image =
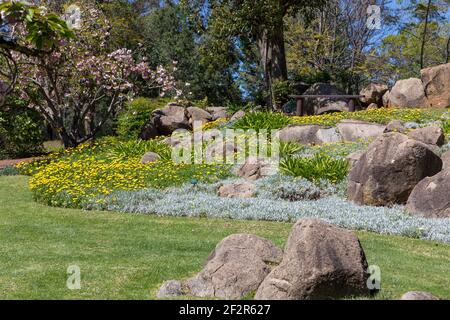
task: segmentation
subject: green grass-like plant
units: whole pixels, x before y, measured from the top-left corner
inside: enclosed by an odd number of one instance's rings
[[[263,129],[272,130],[283,128],[291,123],[291,118],[285,115],[280,113],[266,112],[254,112],[252,113],[248,113],[242,118],[236,121],[236,122],[233,126],[234,129],[242,129],[247,130],[252,129],[258,131]]]
[[[296,177],[302,177],[313,182],[319,182],[322,180],[326,180],[335,183],[343,180],[347,176],[348,168],[345,160],[335,159],[323,153],[318,153],[310,157],[291,157],[281,160],[280,165],[280,170],[284,173]]]

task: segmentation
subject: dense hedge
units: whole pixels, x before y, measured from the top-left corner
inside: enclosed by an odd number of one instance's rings
[[[43,143],[45,136],[44,125],[42,120],[36,112],[23,106],[19,105],[8,109],[9,110],[0,110],[0,159],[11,158],[18,158],[31,156],[39,154],[43,152]]]

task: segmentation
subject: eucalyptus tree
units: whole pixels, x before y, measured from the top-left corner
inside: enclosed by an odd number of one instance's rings
[[[251,45],[256,44],[259,52],[259,63],[263,71],[266,89],[269,94],[268,104],[272,105],[272,90],[274,81],[284,81],[288,79],[284,33],[284,17],[300,14],[307,18],[311,16],[314,10],[322,6],[327,1],[323,0],[314,1],[302,0],[261,0],[256,2],[252,0],[181,0],[182,5],[197,14],[196,20],[198,25],[208,30],[208,33],[218,41],[241,45]]]

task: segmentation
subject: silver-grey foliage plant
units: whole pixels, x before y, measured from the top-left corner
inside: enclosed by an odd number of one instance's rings
[[[147,189],[136,191],[118,191],[107,197],[99,203],[95,199],[83,205],[87,209],[99,209],[122,212],[146,214],[152,214],[160,216],[176,216],[222,218],[249,220],[260,220],[293,222],[303,218],[319,218],[338,226],[355,230],[365,230],[385,234],[398,235],[441,242],[450,243],[450,219],[429,219],[421,217],[410,216],[405,210],[403,206],[383,207],[360,206],[345,200],[345,182],[335,185],[323,183],[319,187],[303,179],[296,179],[277,175],[256,181],[258,192],[255,198],[245,199],[231,198],[221,198],[217,196],[217,189],[222,184],[237,181],[229,180],[210,185],[186,185],[165,190]],[[306,192],[319,192],[322,196],[317,200],[310,200],[288,201],[280,198],[280,189],[288,191],[302,189]]]

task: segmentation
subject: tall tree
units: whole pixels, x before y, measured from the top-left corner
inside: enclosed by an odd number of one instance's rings
[[[287,80],[288,75],[286,61],[286,55],[284,43],[284,18],[288,15],[292,15],[300,12],[306,16],[310,15],[312,9],[322,5],[326,1],[288,0],[261,0],[256,3],[252,0],[224,0],[220,1],[202,0],[182,0],[183,5],[189,7],[198,9],[191,10],[200,14],[206,12],[210,12],[206,26],[211,34],[214,34],[218,39],[232,41],[242,44],[251,43],[256,43],[259,50],[260,61],[264,74],[266,89],[269,93],[269,99],[268,104],[272,106],[272,86],[275,81],[280,81]],[[209,9],[204,9],[206,5]]]
[[[38,111],[58,135],[66,147],[73,147],[94,137],[122,103],[138,91],[140,87],[159,86],[164,90],[174,90],[174,80],[163,67],[158,67],[156,71],[150,68],[147,62],[135,60],[130,49],[123,48],[116,50],[110,50],[109,43],[111,26],[109,21],[98,7],[88,1],[79,2],[84,18],[80,27],[75,32],[75,38],[61,42],[45,55],[30,56],[19,52],[14,54],[13,58],[18,68],[19,72],[17,89],[20,90],[22,100],[27,101],[28,105]],[[21,27],[19,22],[17,29]]]
[[[344,91],[358,93],[361,85],[365,78],[365,65],[367,58],[370,54],[370,49],[374,47],[382,34],[388,31],[391,13],[388,9],[384,0],[373,1],[365,0],[360,1],[344,0],[330,0],[321,8],[314,11],[313,18],[308,24],[300,15],[286,19],[287,30],[286,39],[289,71],[293,77],[311,82],[331,81],[339,85]],[[370,4],[376,4],[380,9],[380,23],[382,20],[382,30],[367,27],[369,17],[367,11]]]
[[[368,71],[373,77],[377,78],[381,81],[392,83],[401,78],[418,77],[421,69],[431,66],[448,62],[450,31],[450,24],[447,17],[450,0],[434,0],[430,2],[427,0],[412,0],[404,3],[404,5],[401,9],[404,23],[397,22],[398,31],[387,35],[383,38],[378,47],[369,58]]]
[[[0,4],[0,12],[2,12],[0,19],[1,32],[0,35],[0,105],[4,103],[6,95],[13,91],[18,77],[18,67],[13,55],[18,53],[30,57],[34,57],[48,55],[61,40],[73,37],[73,32],[68,28],[67,24],[56,15],[52,13],[48,13],[36,6],[28,5],[21,2],[7,1]]]

